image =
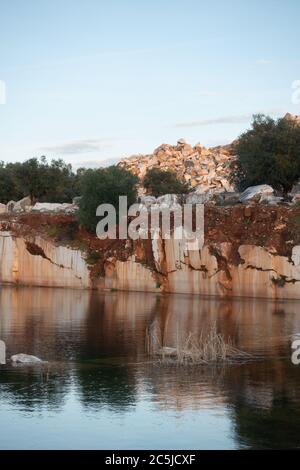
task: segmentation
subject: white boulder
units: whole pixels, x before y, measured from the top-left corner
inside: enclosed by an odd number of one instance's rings
[[[213,196],[214,195],[209,192],[203,193],[193,192],[188,194],[187,194],[185,198],[185,203],[188,204],[204,204],[208,202]]]
[[[72,213],[76,211],[77,207],[75,204],[61,203],[36,203],[32,208],[33,213],[34,212],[59,212]]]
[[[267,202],[270,197],[274,195],[274,191],[272,187],[268,185],[265,184],[249,187],[240,195],[239,202],[243,203],[247,203],[251,201],[256,202],[263,202],[264,198]]]
[[[156,203],[156,198],[153,196],[142,196],[140,199],[142,205],[146,206],[147,208]]]
[[[165,194],[165,195],[158,197],[156,202],[160,208],[173,208],[178,206],[179,204],[179,196],[175,194]]]

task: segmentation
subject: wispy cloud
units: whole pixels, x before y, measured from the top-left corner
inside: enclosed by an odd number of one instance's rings
[[[75,166],[77,167],[94,168],[92,169],[114,165],[119,161],[120,161],[122,157],[118,157],[116,158],[112,158],[101,160],[85,160],[77,162]]]
[[[112,147],[112,144],[108,140],[96,139],[84,139],[82,140],[75,140],[52,146],[40,148],[40,150],[46,153],[48,152],[63,155],[72,155],[83,154],[93,152],[98,152],[106,148]]]
[[[65,66],[78,65],[91,61],[92,62],[104,60],[111,60],[115,58],[135,56],[160,52],[165,53],[183,47],[190,47],[196,44],[197,46],[197,42],[183,41],[183,42],[161,45],[157,47],[146,47],[126,49],[112,49],[102,50],[89,54],[64,57],[60,59],[42,61],[37,63],[28,63],[13,65],[5,68],[9,70],[30,70],[61,67]],[[201,41],[202,44],[206,41]]]
[[[268,65],[272,64],[272,61],[268,59],[262,58],[256,61],[258,62],[255,62],[259,65]]]
[[[196,121],[178,123],[174,126],[177,127],[195,127],[211,125],[222,124],[227,124],[244,123],[248,122],[251,118],[253,114],[245,114],[243,115],[227,116],[211,119]]]
[[[201,91],[197,91],[193,94],[197,96],[209,97],[213,97],[218,96],[218,93],[215,91],[203,90],[199,90]]]
[[[190,127],[196,127],[212,125],[225,124],[231,124],[248,123],[252,118],[253,114],[261,113],[271,115],[282,113],[282,109],[277,108],[270,110],[260,111],[238,115],[229,115],[211,119],[179,123],[175,124],[175,128]]]

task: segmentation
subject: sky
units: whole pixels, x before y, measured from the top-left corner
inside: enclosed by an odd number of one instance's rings
[[[5,104],[0,104],[0,161],[22,161],[32,157],[62,158],[76,167],[85,166],[96,167],[133,154],[150,153],[162,143],[175,144],[180,137],[194,145],[199,142],[206,147],[229,143],[248,128],[253,114],[261,112],[278,117],[288,111],[300,115],[300,105],[292,101],[292,83],[300,78],[299,30],[300,0],[183,0],[0,0],[0,80],[5,86]]]

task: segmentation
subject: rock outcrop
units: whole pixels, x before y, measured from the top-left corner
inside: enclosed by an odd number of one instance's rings
[[[4,231],[0,231],[0,251],[1,255],[0,268],[0,283],[5,284],[35,286],[66,287],[77,288],[89,288],[91,285],[88,267],[81,252],[64,246],[56,246],[52,243],[38,236],[33,238],[16,237],[12,233]]]
[[[286,113],[284,117],[285,120],[291,121],[297,125],[300,125],[300,115],[293,115],[290,113]]]
[[[199,193],[205,193],[209,191],[217,192],[234,191],[234,187],[231,181],[231,177],[236,167],[236,157],[232,146],[218,147],[207,149],[198,144],[193,147],[187,143],[181,138],[175,146],[164,144],[160,146],[151,155],[137,155],[124,159],[119,162],[120,166],[126,168],[136,175],[142,180],[148,169],[155,167],[161,168],[163,170],[173,170],[183,180],[188,182],[193,190]]]
[[[0,284],[80,288],[90,289],[177,293],[218,296],[223,297],[261,297],[275,299],[300,299],[300,252],[299,225],[300,209],[281,206],[248,206],[241,205],[227,208],[207,207],[205,217],[205,243],[201,250],[193,248],[185,241],[177,240],[171,235],[171,239],[125,240],[113,240],[109,242],[92,238],[79,240],[93,250],[93,264],[89,264],[87,254],[81,247],[75,248],[56,239],[52,239],[43,232],[34,235],[27,224],[33,224],[34,231],[44,223],[48,228],[50,220],[55,219],[58,223],[58,216],[35,215],[35,220],[29,215],[3,220],[0,225]],[[68,224],[72,224],[72,216],[63,216],[68,219]]]

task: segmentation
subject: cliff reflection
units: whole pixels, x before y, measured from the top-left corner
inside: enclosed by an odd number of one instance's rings
[[[160,296],[138,293],[105,293],[55,289],[21,289],[1,288],[0,293],[0,338],[6,341],[8,356],[21,352],[35,355],[49,361],[49,365],[41,369],[6,365],[0,369],[0,400],[12,404],[21,412],[40,412],[46,409],[58,413],[63,411],[70,396],[78,402],[84,411],[99,413],[103,409],[118,413],[134,410],[138,403],[150,404],[156,410],[173,410],[181,416],[190,409],[200,413],[204,408],[228,415],[232,425],[233,438],[239,446],[262,447],[283,446],[294,447],[299,445],[298,432],[300,428],[300,369],[290,363],[290,335],[300,330],[300,303],[294,302],[278,304],[266,301],[201,299],[187,296]],[[212,321],[216,322],[217,328],[226,338],[230,337],[238,348],[255,354],[256,360],[245,364],[214,368],[200,367],[196,368],[170,367],[150,363],[145,351],[147,328],[156,330],[160,345],[175,347],[180,338],[210,327]]]

